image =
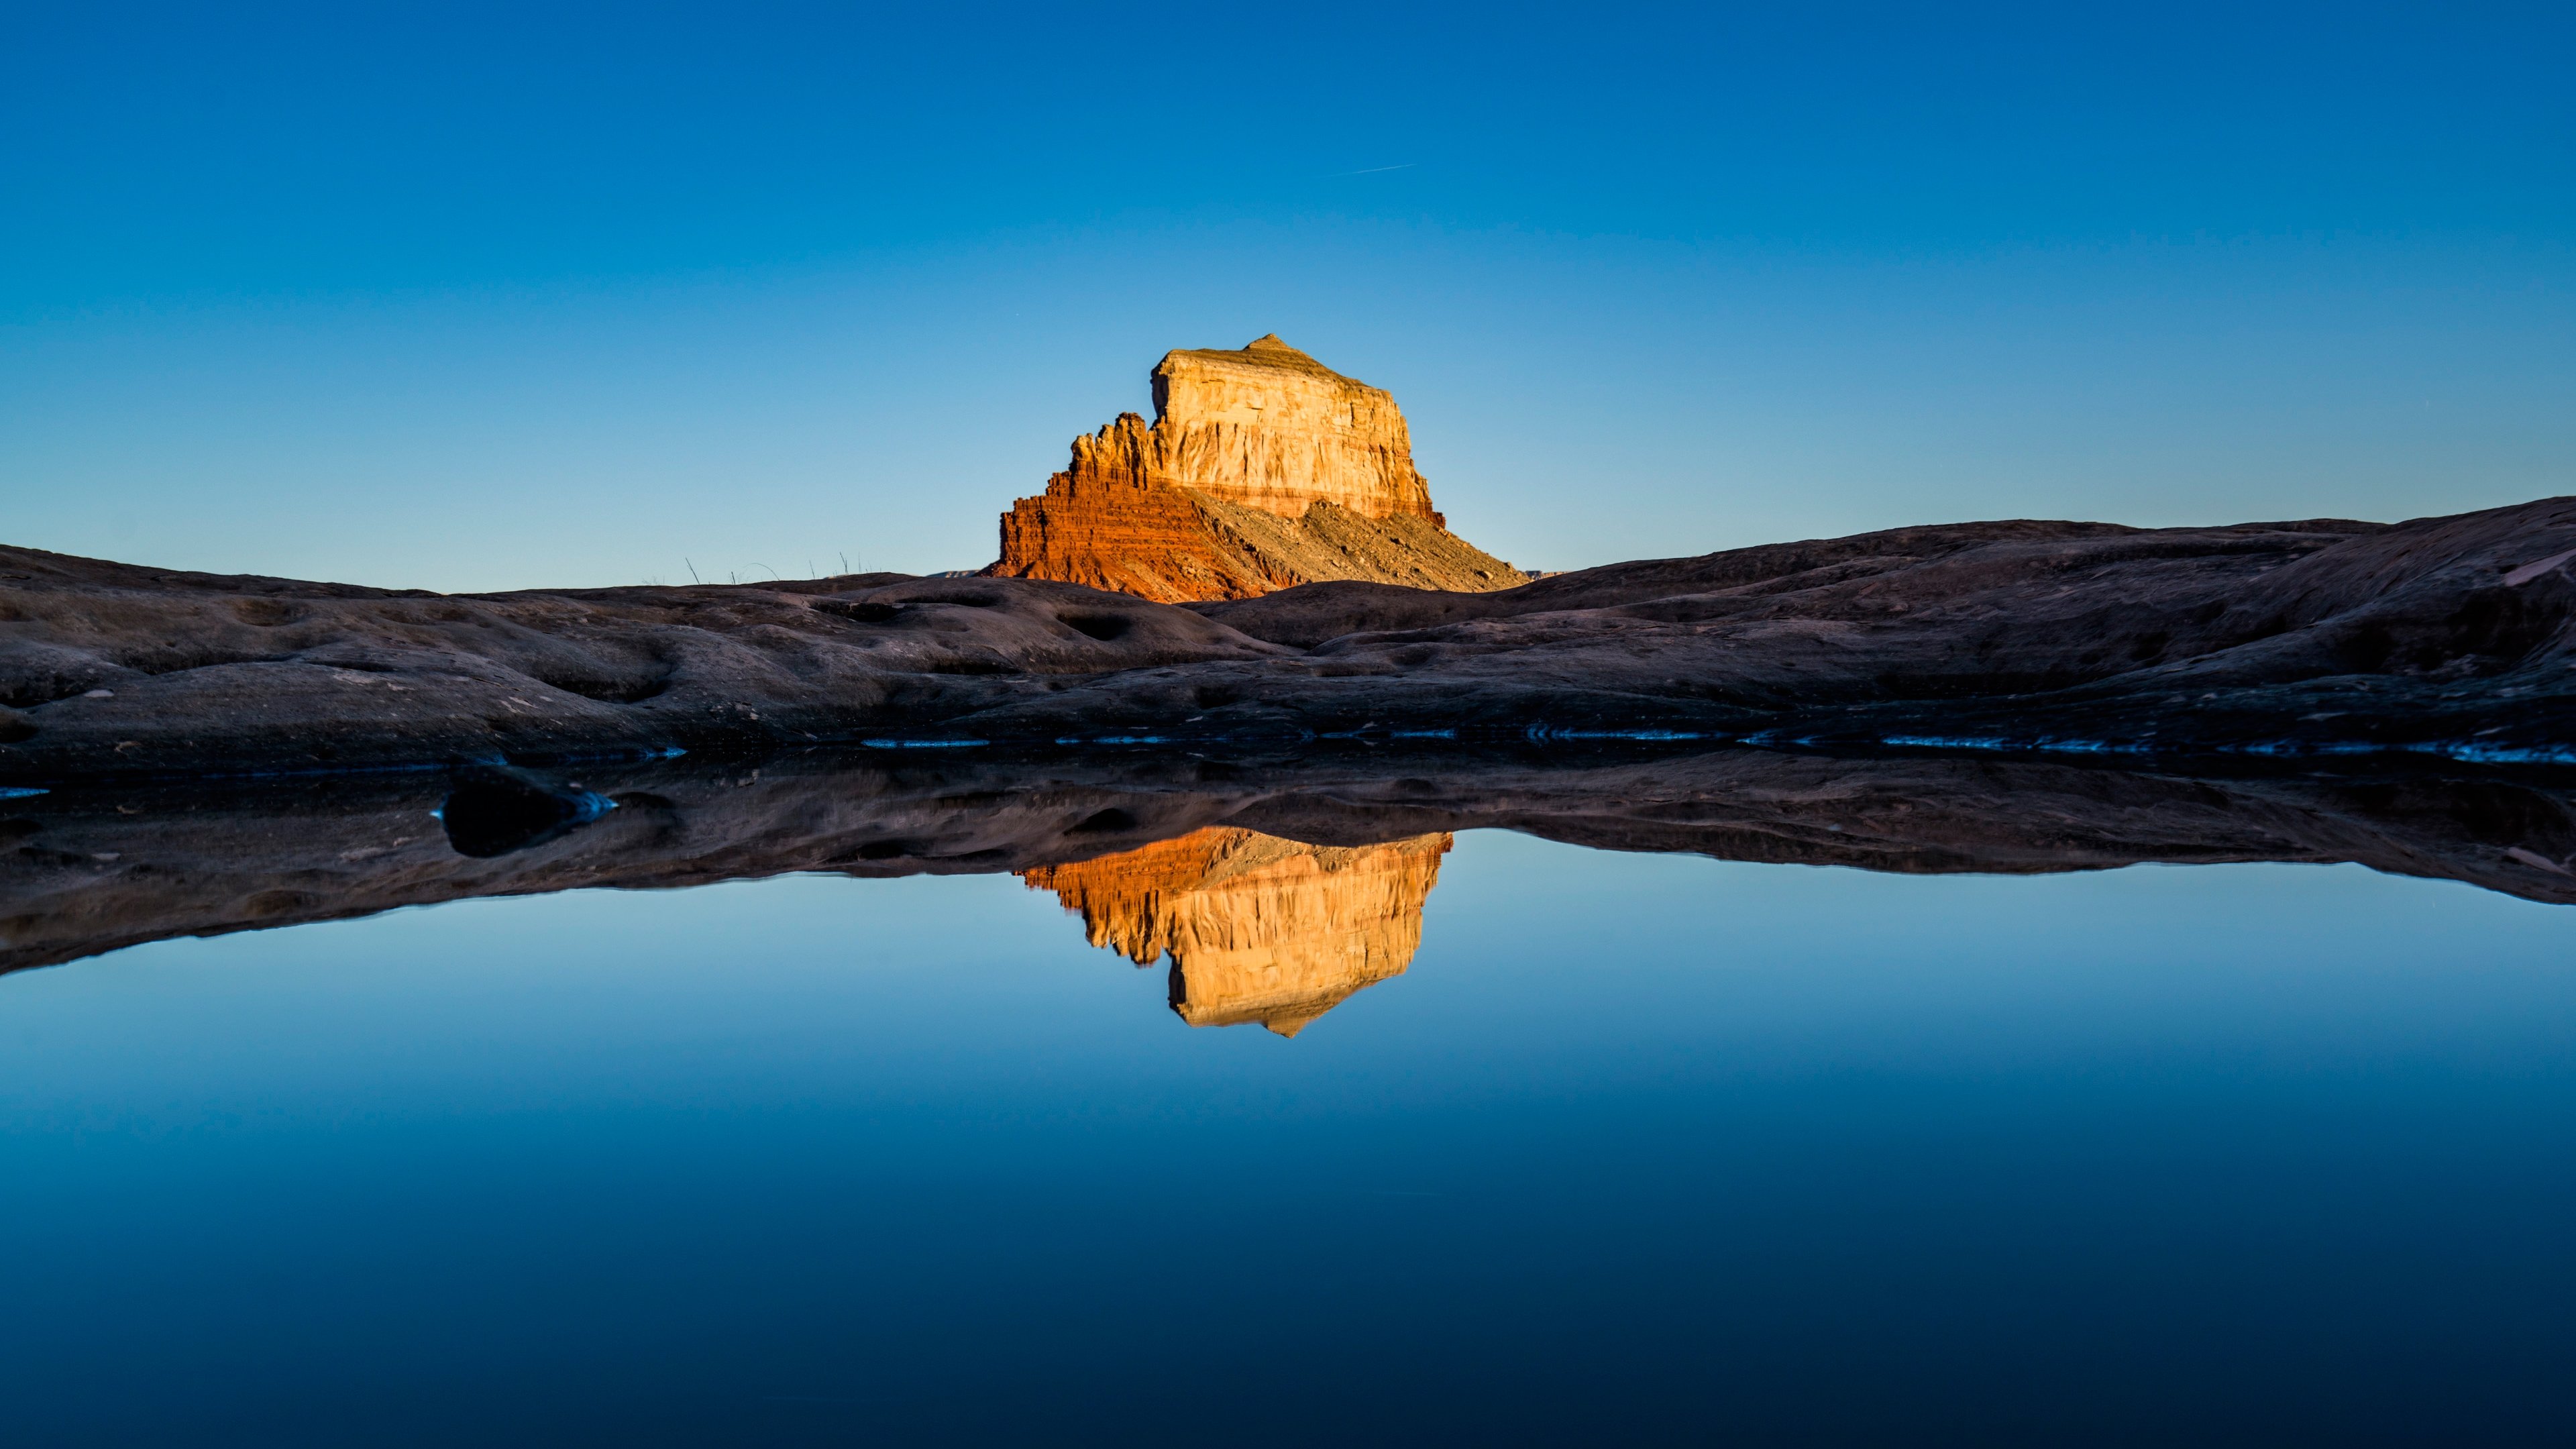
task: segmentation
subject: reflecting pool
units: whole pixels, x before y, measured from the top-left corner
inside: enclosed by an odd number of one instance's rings
[[[1431,830],[1341,846],[1207,825],[1060,865],[882,879],[804,873],[671,890],[566,889],[130,947],[0,978],[0,1379],[17,1444],[1756,1442],[2563,1441],[2575,1426],[2576,910],[2463,884],[2325,864],[2158,865],[2044,875],[1920,874],[1593,850],[1495,829]]]

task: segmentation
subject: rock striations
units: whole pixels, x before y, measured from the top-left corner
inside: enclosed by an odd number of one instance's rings
[[[1239,828],[1213,827],[1116,856],[1022,872],[1031,888],[1053,890],[1067,909],[1081,913],[1092,945],[1116,950],[1143,967],[1170,956],[1170,1005],[1192,1026],[1255,1024],[1289,1038],[1356,991],[1403,972],[1420,946],[1423,908],[1453,836],[1442,831],[1357,847],[1319,846]]]
[[[1312,581],[1356,580],[1471,593],[1518,586],[1529,576],[1449,533],[1413,463],[1405,421],[1389,393],[1338,374],[1273,335],[1236,350],[1177,350],[1166,355],[1152,374],[1155,421],[1130,413],[1073,444],[1071,461],[1040,496],[1021,499],[1002,518],[998,576],[1070,581],[1165,602],[1249,598]]]
[[[1388,392],[1340,375],[1271,334],[1236,350],[1175,350],[1151,374],[1156,415],[1154,463],[1163,475],[1229,502],[1295,518],[1316,502],[1330,503],[1372,519],[1408,516],[1443,522],[1432,508],[1427,483],[1414,468],[1406,422]]]

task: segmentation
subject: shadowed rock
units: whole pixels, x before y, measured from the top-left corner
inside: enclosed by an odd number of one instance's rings
[[[652,588],[447,596],[166,572],[0,549],[0,740],[0,782],[39,784],[101,774],[354,768],[686,750],[753,753],[822,742],[1244,750],[1324,736],[1573,739],[1614,735],[2162,758],[2426,753],[2471,762],[2576,763],[2576,499],[2393,525],[2326,521],[2160,530],[2024,521],[1921,528],[1591,569],[1484,595],[1333,582],[1189,610],[1052,581],[871,576],[726,588]]]
[[[599,818],[617,805],[612,801],[575,784],[558,786],[524,770],[476,765],[458,770],[454,785],[437,813],[451,847],[464,857],[490,858],[525,849]]]

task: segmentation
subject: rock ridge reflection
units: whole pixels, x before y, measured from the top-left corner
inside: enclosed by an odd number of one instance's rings
[[[285,926],[465,898],[586,888],[663,889],[802,872],[869,878],[931,873],[1022,873],[1081,913],[1098,944],[1181,960],[1184,1019],[1295,1023],[1304,1006],[1402,970],[1449,831],[1497,827],[1593,848],[1916,873],[2042,873],[2154,863],[2357,862],[2381,871],[2465,882],[2540,902],[2576,903],[2576,777],[2562,770],[2249,768],[2224,773],[1929,755],[1837,756],[1756,750],[1503,753],[1359,747],[1248,761],[1159,755],[884,764],[825,751],[725,764],[693,760],[292,780],[98,782],[0,801],[0,970],[56,964],[151,940]],[[1297,881],[1330,888],[1312,902],[1292,898]],[[1299,930],[1326,944],[1291,946]]]

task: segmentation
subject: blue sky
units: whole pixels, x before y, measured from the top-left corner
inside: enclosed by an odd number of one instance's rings
[[[0,69],[0,539],[166,565],[464,589],[876,568],[975,567],[993,555],[995,514],[1061,464],[1070,437],[1146,400],[1144,372],[1170,346],[1233,346],[1269,330],[1398,395],[1438,502],[1467,537],[1525,566],[1560,568],[1932,520],[2045,515],[2163,524],[2327,515],[2398,519],[2576,491],[2576,95],[2564,7],[2237,6],[2217,7],[824,7],[12,8]]]

